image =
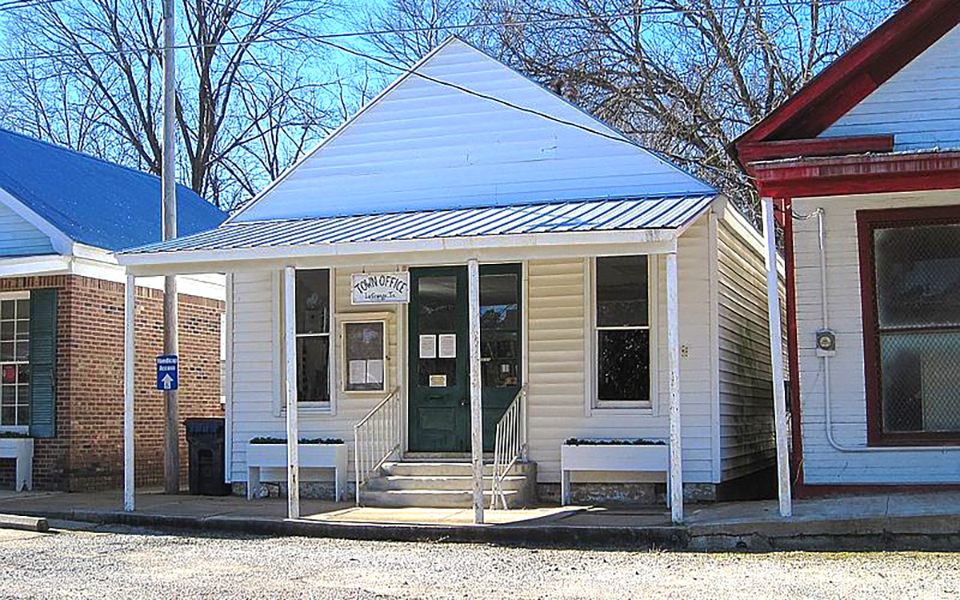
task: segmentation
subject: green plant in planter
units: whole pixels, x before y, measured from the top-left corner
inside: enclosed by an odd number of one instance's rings
[[[570,438],[565,443],[565,445],[572,446],[658,446],[665,445],[665,442],[661,440],[653,440],[640,438],[634,439],[592,439]]]
[[[300,438],[298,441],[300,445],[336,445],[344,443],[342,439],[334,438]],[[288,442],[285,438],[265,437],[255,437],[250,440],[250,444],[263,445],[284,445]]]
[[[21,439],[30,438],[29,434],[20,432],[12,431],[0,431],[0,438],[10,438]]]

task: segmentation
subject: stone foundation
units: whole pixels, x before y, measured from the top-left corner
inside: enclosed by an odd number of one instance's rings
[[[335,483],[331,482],[300,482],[300,498],[332,501],[335,501]],[[287,482],[262,482],[254,494],[254,498],[276,498],[287,497]],[[234,482],[232,486],[232,495],[246,497],[247,491],[247,482]],[[355,487],[349,484],[343,493],[343,501],[352,501],[354,497]]]
[[[619,506],[654,505],[666,505],[667,487],[665,483],[638,483],[601,482],[597,483],[571,483],[572,504],[584,505]],[[696,503],[717,501],[716,486],[712,484],[684,484],[684,502]],[[560,483],[537,483],[537,501],[546,504],[557,504],[561,501]]]

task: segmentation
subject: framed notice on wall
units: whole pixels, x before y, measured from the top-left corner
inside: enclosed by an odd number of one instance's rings
[[[384,320],[358,320],[342,322],[342,374],[343,390],[348,392],[381,391],[386,390],[386,324]]]

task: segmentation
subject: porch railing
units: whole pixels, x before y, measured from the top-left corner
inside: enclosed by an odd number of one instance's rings
[[[387,396],[360,421],[354,426],[356,493],[356,504],[360,504],[361,487],[369,480],[371,474],[378,470],[383,463],[401,450],[402,436],[402,404],[398,387]]]
[[[527,451],[526,402],[526,386],[522,386],[498,423],[496,429],[492,482],[491,509],[496,509],[498,499],[503,509],[507,509],[507,503],[503,488],[503,482],[515,464],[524,457]]]

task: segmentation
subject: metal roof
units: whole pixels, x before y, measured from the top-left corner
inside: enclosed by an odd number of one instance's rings
[[[161,241],[161,185],[159,177],[0,128],[0,187],[74,241],[112,251]],[[228,216],[185,186],[177,185],[178,234],[187,235],[218,227]]]
[[[651,229],[678,229],[699,216],[715,198],[716,194],[702,195],[570,201],[477,208],[438,210],[302,219],[227,223],[213,230],[165,242],[128,250],[121,254],[134,254],[267,248],[463,237]]]

